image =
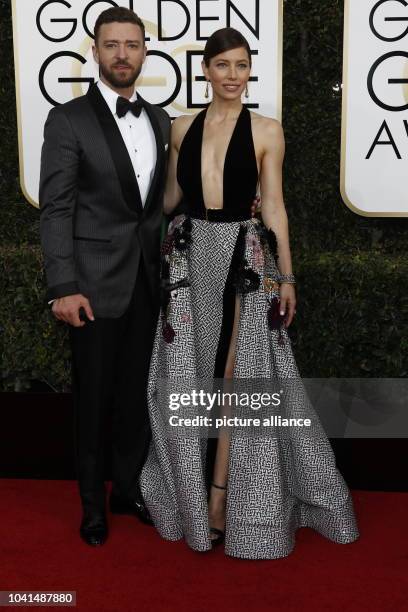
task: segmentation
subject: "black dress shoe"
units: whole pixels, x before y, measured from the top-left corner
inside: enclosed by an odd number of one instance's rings
[[[104,544],[108,535],[107,523],[105,517],[100,515],[84,515],[80,528],[80,535],[84,542],[91,546],[100,546]]]
[[[140,493],[140,495],[135,499],[130,499],[111,494],[109,502],[111,512],[114,514],[120,514],[136,516],[142,523],[149,525],[153,525],[153,521]]]
[[[219,545],[224,542],[225,538],[225,532],[217,528],[211,527],[210,526],[209,532],[210,530],[210,534],[217,536],[214,538],[210,538],[211,542],[211,543],[213,547]]]

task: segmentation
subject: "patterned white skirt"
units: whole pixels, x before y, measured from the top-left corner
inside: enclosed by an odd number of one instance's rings
[[[151,362],[148,386],[148,402],[152,439],[140,480],[143,495],[156,527],[162,537],[169,540],[184,539],[193,550],[202,551],[211,550],[205,476],[207,440],[200,436],[169,436],[163,421],[163,413],[158,400],[158,386],[161,379],[208,379],[213,373],[223,318],[223,293],[237,243],[241,241],[240,260],[243,264],[236,274],[241,284],[239,325],[235,356],[234,379],[287,379],[300,380],[286,328],[276,323],[279,291],[275,281],[278,277],[273,239],[257,219],[240,222],[214,222],[189,218],[183,215],[173,220],[163,246],[163,310],[157,328]],[[286,556],[293,550],[296,530],[302,526],[311,527],[334,542],[350,543],[359,537],[350,492],[336,467],[334,454],[323,429],[319,428],[316,436],[293,436],[285,439],[274,436],[231,436],[230,444],[226,509],[225,554],[250,559],[272,559]],[[307,396],[296,401],[307,403]]]

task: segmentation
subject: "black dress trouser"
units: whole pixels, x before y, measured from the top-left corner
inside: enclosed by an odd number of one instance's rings
[[[104,479],[107,427],[111,428],[112,450],[112,493],[128,498],[134,498],[138,492],[138,479],[146,457],[151,436],[146,397],[146,392],[152,347],[159,308],[158,300],[153,299],[142,258],[139,267],[135,287],[129,307],[121,317],[114,319],[96,318],[94,322],[87,321],[82,328],[70,328],[72,359],[77,473],[82,504],[85,512],[101,514],[105,512],[105,486]]]

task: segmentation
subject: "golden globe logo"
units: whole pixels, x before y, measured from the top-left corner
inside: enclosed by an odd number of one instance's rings
[[[89,50],[93,36],[93,26],[96,10],[106,9],[108,4],[118,7],[117,3],[104,0],[94,0],[88,3],[78,17],[70,17],[75,11],[72,5],[65,0],[48,0],[39,7],[36,17],[37,29],[41,36],[53,44],[70,41],[81,26],[87,37],[82,46]],[[179,0],[157,0],[157,23],[146,22],[147,39],[147,44],[154,38],[160,43],[180,40],[192,29],[197,41],[205,41],[209,36],[203,32],[205,23],[219,21],[219,16],[203,15],[205,0],[196,3],[194,13],[188,4]],[[173,103],[179,96],[183,81],[179,55],[183,52],[185,56],[183,60],[186,67],[187,101],[185,112],[192,108],[200,108],[204,105],[201,99],[198,103],[193,100],[192,84],[195,80],[200,82],[205,81],[202,74],[193,74],[193,58],[198,57],[201,62],[204,45],[194,45],[194,49],[185,48],[174,49],[169,53],[156,49],[148,50],[148,56],[163,59],[161,66],[164,71],[169,68],[172,73],[174,85],[167,91],[161,94],[162,98],[155,103],[165,107]],[[249,2],[240,10],[236,1],[227,0],[222,3],[225,11],[225,25],[231,25],[234,15],[240,22],[242,28],[246,28],[259,42],[260,30],[260,0]],[[82,74],[82,67],[89,62],[80,52],[66,51],[57,51],[46,58],[40,69],[39,78],[40,89],[44,97],[50,104],[55,105],[60,103],[47,88],[46,79],[47,69],[60,58],[72,58],[73,72]],[[59,83],[91,83],[95,80],[94,76],[77,76],[65,77],[61,76],[57,79]],[[164,84],[163,79],[153,77],[146,81],[155,85]],[[55,17],[61,10],[61,4],[66,8],[67,17]],[[134,1],[121,5],[134,10]],[[253,56],[258,54],[258,49],[252,49]],[[251,81],[258,81],[257,76],[252,75]],[[258,108],[258,103],[252,103],[252,108]],[[164,61],[169,66],[163,66]]]

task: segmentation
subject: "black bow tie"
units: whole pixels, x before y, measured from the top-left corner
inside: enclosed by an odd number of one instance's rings
[[[144,105],[142,99],[138,98],[133,102],[131,102],[127,99],[123,97],[118,97],[116,107],[116,112],[119,118],[124,117],[129,110],[137,117],[139,117],[142,111]]]

